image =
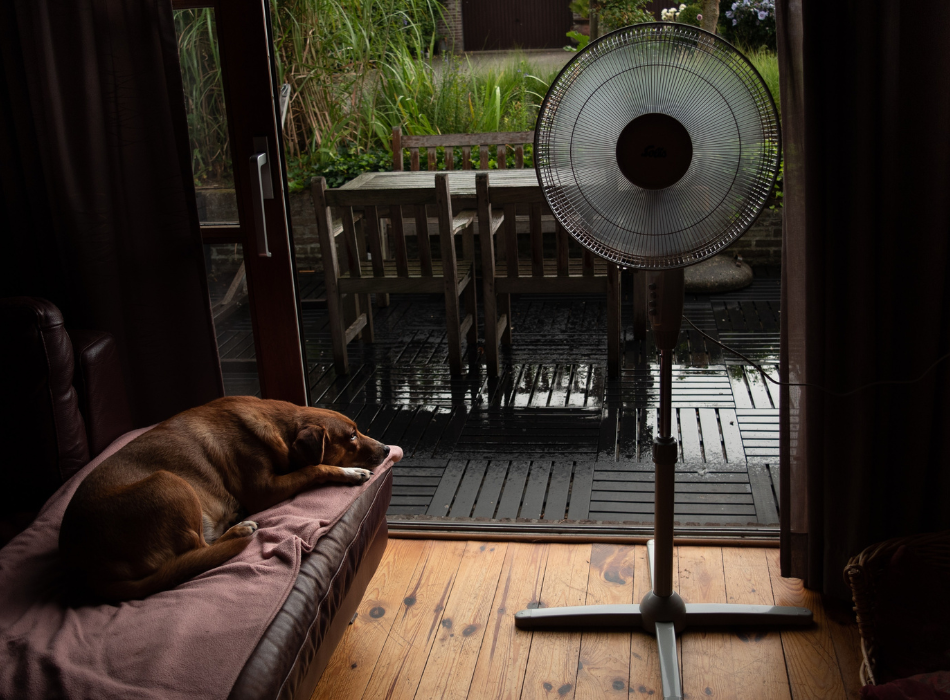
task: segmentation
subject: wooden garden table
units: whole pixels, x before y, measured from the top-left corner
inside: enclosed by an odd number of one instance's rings
[[[459,200],[459,208],[473,206],[476,200],[475,178],[477,173],[486,171],[412,171],[368,172],[343,185],[340,189],[366,190],[420,187],[433,187],[435,173],[442,172],[448,176],[450,194],[454,200]],[[502,169],[490,171],[490,187],[508,190],[524,189],[533,194],[540,186],[534,169]]]
[[[375,190],[434,187],[436,173],[448,174],[450,194],[453,201],[453,211],[458,213],[469,209],[473,215],[477,204],[475,178],[477,173],[486,171],[462,170],[460,171],[410,171],[366,172],[340,187],[340,189],[365,191],[367,195],[364,203],[368,205],[373,203],[373,198],[371,193]],[[535,169],[500,169],[490,171],[490,182],[492,188],[504,189],[506,193],[516,197],[521,191],[524,195],[523,201],[531,201],[538,196],[540,186]],[[463,238],[463,256],[472,260],[476,253],[474,246],[474,238],[470,235]]]

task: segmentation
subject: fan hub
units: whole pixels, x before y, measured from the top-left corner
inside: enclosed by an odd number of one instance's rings
[[[617,163],[622,174],[633,184],[644,189],[655,190],[667,188],[679,181],[690,167],[693,154],[692,141],[687,130],[677,119],[663,113],[648,113],[635,118],[622,130],[617,141],[616,152]]]

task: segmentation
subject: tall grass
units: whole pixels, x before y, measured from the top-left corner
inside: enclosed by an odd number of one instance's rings
[[[284,134],[284,146],[289,159],[332,160],[342,144],[353,144],[362,150],[380,145],[380,134],[365,119],[374,112],[381,67],[395,61],[419,62],[434,52],[436,21],[442,11],[438,0],[270,0],[279,82],[291,84],[291,99]],[[194,171],[197,180],[229,181],[230,169],[227,128],[213,9],[175,11],[174,15],[189,119]]]
[[[174,18],[179,44],[179,55],[183,80],[194,173],[197,182],[208,180],[227,183],[232,181],[232,177],[224,96],[220,75],[220,60],[213,13],[213,9],[192,9],[174,12]]]
[[[773,98],[777,109],[781,115],[778,60],[775,52],[764,47],[740,49],[761,75]]]
[[[406,133],[416,135],[447,133],[475,133],[532,130],[534,126],[539,106],[547,89],[557,71],[551,70],[541,74],[522,56],[515,55],[502,67],[479,70],[467,60],[454,56],[440,57],[431,62],[419,61],[403,53],[393,55],[390,62],[382,66],[373,112],[365,115],[366,120],[385,144],[394,126],[401,126]]]
[[[291,99],[288,123],[285,128],[285,147],[289,157],[314,156],[319,160],[332,159],[340,144],[351,143],[362,149],[372,147],[380,135],[366,122],[365,115],[374,113],[381,68],[395,61],[409,59],[414,62],[434,52],[434,27],[442,9],[437,0],[271,0],[279,80],[291,84]]]

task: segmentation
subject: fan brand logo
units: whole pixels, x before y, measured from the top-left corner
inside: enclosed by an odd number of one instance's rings
[[[641,155],[641,157],[665,158],[667,154],[665,149],[661,147],[657,147],[653,145],[648,145],[644,150]]]

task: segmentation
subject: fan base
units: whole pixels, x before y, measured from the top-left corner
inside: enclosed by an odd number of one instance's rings
[[[651,590],[640,604],[578,606],[544,609],[531,609],[519,611],[515,616],[515,627],[525,630],[585,628],[590,629],[640,627],[655,634],[658,646],[664,700],[683,700],[676,646],[676,634],[689,627],[732,626],[759,625],[763,626],[786,625],[802,626],[811,624],[813,620],[812,612],[807,608],[784,606],[720,604],[684,604],[675,591],[666,600],[654,595]],[[654,539],[647,543],[649,557],[651,580],[654,581]]]

